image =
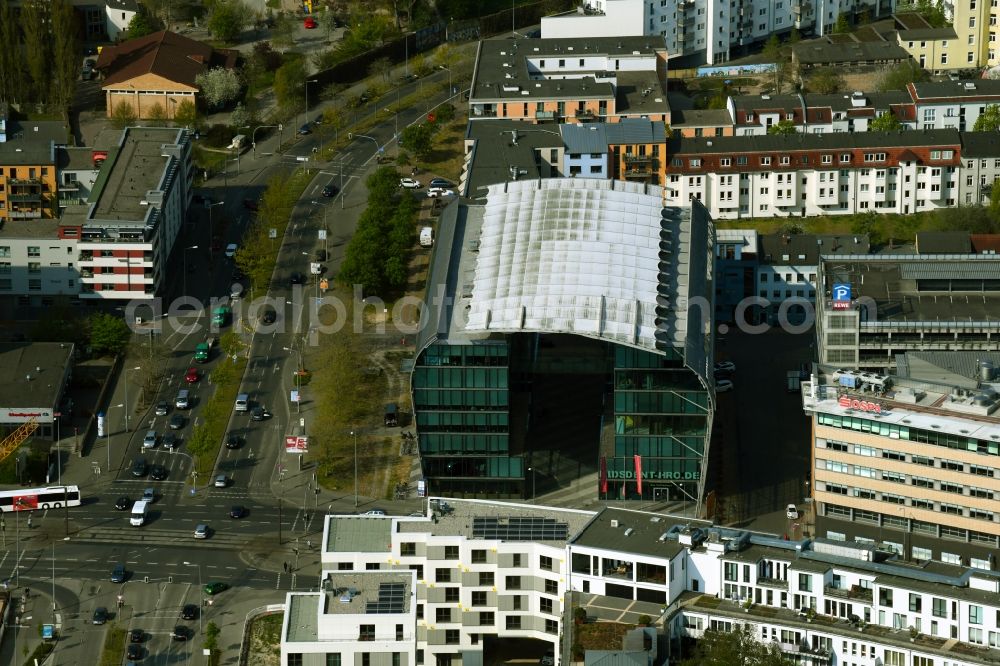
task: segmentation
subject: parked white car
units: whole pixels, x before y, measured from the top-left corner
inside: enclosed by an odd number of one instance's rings
[[[793,520],[797,520],[799,517],[799,513],[796,506],[793,504],[788,504],[786,510],[786,518]]]
[[[233,258],[238,248],[238,245],[234,243],[231,243],[226,246],[225,251],[225,256],[228,258]]]
[[[420,181],[410,178],[401,178],[399,182],[400,187],[408,189],[418,189],[422,187]]]
[[[432,187],[427,190],[427,197],[431,198],[442,197],[450,197],[455,196],[455,192],[450,189],[438,187]]]

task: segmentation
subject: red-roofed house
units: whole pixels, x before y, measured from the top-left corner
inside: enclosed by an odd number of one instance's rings
[[[196,76],[201,72],[218,67],[234,68],[239,54],[235,51],[215,49],[211,46],[169,31],[161,31],[149,35],[104,48],[99,56],[96,69],[103,75],[102,88],[106,93],[107,115],[112,116],[114,110],[121,102],[131,105],[140,119],[158,115],[154,109],[158,106],[163,109],[163,117],[173,118],[182,101],[195,102],[199,89],[195,82]]]
[[[972,251],[977,254],[996,254],[1000,253],[1000,234],[971,234],[970,239],[972,247]]]

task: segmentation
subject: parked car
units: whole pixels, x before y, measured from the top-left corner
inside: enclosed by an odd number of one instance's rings
[[[716,379],[715,384],[716,392],[719,393],[733,391],[734,385],[732,381],[725,379]]]
[[[410,178],[401,178],[399,182],[400,187],[407,189],[418,189],[422,187],[420,181]]]
[[[366,512],[360,515],[374,517],[384,516],[387,514],[382,510],[378,509],[374,509]]]
[[[450,188],[454,187],[453,183],[445,179],[441,178],[433,178],[429,183],[429,187],[434,188]]]
[[[164,416],[168,414],[169,410],[169,404],[165,401],[159,401],[156,406],[154,412],[156,416]]]
[[[310,16],[305,16],[303,23],[305,29],[314,29],[317,27],[317,23],[314,17]]]
[[[228,258],[233,258],[238,249],[238,245],[235,243],[231,243],[226,246],[225,251],[225,256]]]
[[[162,465],[154,465],[150,471],[150,478],[154,480],[161,481],[166,479],[168,474],[167,468]]]
[[[339,191],[337,187],[331,183],[325,186],[322,191],[322,197],[334,197]]]
[[[799,517],[799,513],[795,504],[788,504],[786,508],[786,517],[791,520],[797,520]]]
[[[92,623],[95,625],[102,625],[106,623],[109,617],[107,607],[97,607],[94,611],[92,619]]]
[[[427,197],[431,198],[450,197],[455,196],[455,192],[453,190],[444,188],[436,187],[432,187],[427,190]]]

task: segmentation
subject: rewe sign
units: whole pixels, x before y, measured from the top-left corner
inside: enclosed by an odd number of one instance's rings
[[[880,403],[871,402],[845,396],[839,398],[838,402],[840,407],[875,413],[880,413],[883,411]]]

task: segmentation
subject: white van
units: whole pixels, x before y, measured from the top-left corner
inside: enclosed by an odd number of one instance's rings
[[[190,394],[188,389],[180,389],[175,400],[175,407],[178,409],[189,409],[189,398]]]
[[[246,143],[246,136],[241,134],[234,137],[231,143],[228,147],[229,150],[240,151],[245,147]]]
[[[148,506],[149,502],[140,500],[135,502],[132,508],[130,519],[130,524],[133,526],[142,526],[145,524],[148,511]]]
[[[247,393],[242,393],[237,396],[235,403],[235,412],[247,412],[248,410],[249,397]]]
[[[433,231],[432,227],[427,226],[420,229],[419,242],[421,247],[432,247],[434,242],[433,237]]]

